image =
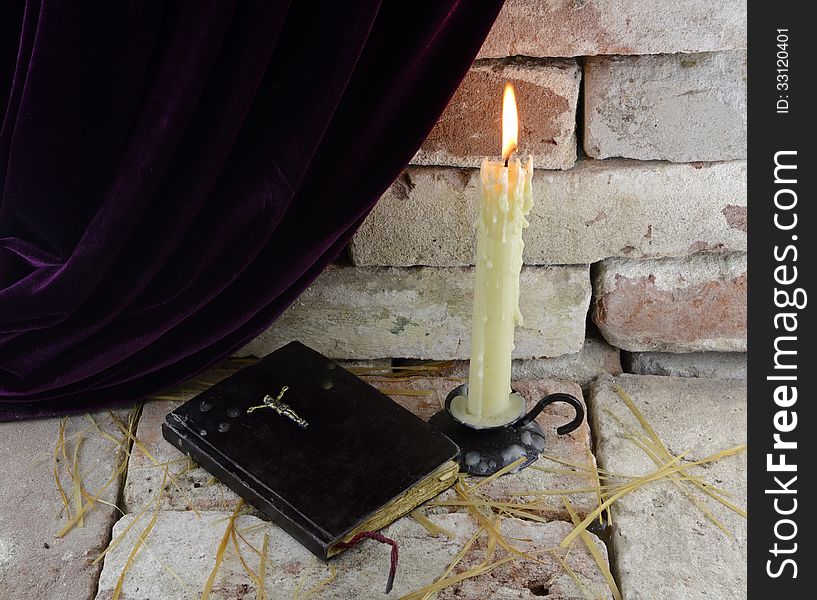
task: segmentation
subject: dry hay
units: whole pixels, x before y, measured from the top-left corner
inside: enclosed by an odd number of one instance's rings
[[[528,467],[558,474],[579,473],[591,475],[595,486],[572,489],[518,490],[510,495],[519,501],[495,501],[481,492],[492,481],[517,467],[519,460],[486,479],[460,475],[454,487],[456,500],[432,500],[427,505],[463,508],[478,523],[478,529],[434,582],[405,596],[400,600],[426,600],[439,591],[473,577],[478,577],[512,561],[543,562],[537,556],[522,551],[501,534],[501,519],[511,517],[536,522],[548,522],[537,513],[543,496],[560,496],[575,526],[558,546],[547,550],[588,598],[593,598],[580,578],[569,566],[567,558],[574,544],[580,540],[590,553],[615,600],[619,600],[621,595],[605,558],[587,529],[596,519],[602,524],[612,524],[611,506],[622,497],[657,481],[670,481],[685,497],[726,535],[732,534],[692,492],[696,491],[745,518],[747,512],[730,501],[728,493],[689,471],[694,467],[716,462],[745,451],[745,444],[697,460],[683,462],[686,453],[673,455],[628,395],[618,386],[616,392],[638,422],[642,431],[635,431],[621,423],[628,439],[649,456],[656,466],[655,470],[637,477],[612,473],[596,466],[591,455],[585,465],[543,453],[542,458],[554,464],[553,468],[536,465]],[[129,568],[140,551],[151,552],[148,539],[156,522],[164,487],[168,481],[186,497],[170,469],[172,463],[185,463],[184,469],[196,468],[187,458],[161,463],[153,458],[135,434],[140,410],[138,406],[130,413],[126,423],[110,413],[121,437],[104,431],[89,414],[89,428],[69,438],[65,437],[65,422],[61,422],[54,454],[54,479],[68,520],[57,534],[62,537],[83,523],[83,518],[99,503],[101,494],[127,471],[128,458],[134,447],[145,453],[163,473],[163,484],[130,524],[93,562],[98,562],[122,541],[130,529],[150,512],[151,518],[139,534],[118,579],[112,600],[118,599]],[[253,547],[235,526],[236,518],[247,510],[240,501],[226,523],[225,531],[217,550],[213,568],[200,596],[173,569],[157,561],[192,597],[207,600],[225,555],[230,545],[257,591],[256,600],[268,600],[264,579],[268,568],[268,537],[265,532],[262,548]],[[78,456],[85,434],[99,434],[113,443],[116,451],[123,451],[123,459],[116,464],[110,477],[100,489],[91,494],[84,486]],[[233,359],[220,367],[171,391],[158,395],[153,399],[182,401],[220,381],[242,367],[254,363],[254,359]],[[358,374],[372,374],[376,371],[387,371],[379,375],[390,381],[409,380],[426,377],[435,371],[449,368],[450,364],[442,363],[407,367],[377,368],[357,367],[349,370]],[[596,494],[597,506],[582,520],[568,499],[571,495],[590,492]],[[485,558],[477,565],[457,572],[457,568],[478,539],[485,537]],[[296,587],[292,599],[301,600],[313,596],[330,585],[337,572],[333,567],[330,576],[304,592],[302,580]],[[453,533],[438,526],[418,509],[411,514],[433,536],[455,537]],[[392,394],[419,395],[425,391],[395,389],[387,392]],[[67,482],[61,477],[59,462],[68,471]],[[245,556],[248,551],[258,566],[254,569]]]

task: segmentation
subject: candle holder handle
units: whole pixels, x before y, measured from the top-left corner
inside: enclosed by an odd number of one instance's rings
[[[558,427],[556,431],[558,435],[563,435],[571,432],[578,428],[582,423],[585,417],[584,408],[577,398],[569,394],[563,393],[555,393],[546,396],[537,402],[536,404],[528,413],[511,425],[515,428],[520,428],[532,422],[548,405],[558,402],[563,402],[572,406],[575,410],[576,414],[572,421]]]

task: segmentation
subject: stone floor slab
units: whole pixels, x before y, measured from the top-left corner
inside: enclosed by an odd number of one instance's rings
[[[124,438],[108,413],[93,414],[96,426],[88,416],[74,416],[65,419],[64,437],[65,457],[58,451],[55,463],[55,448],[59,439],[60,419],[48,419],[24,422],[0,423],[0,455],[4,457],[0,476],[0,598],[19,600],[86,600],[93,596],[101,566],[92,564],[93,559],[107,546],[118,510],[102,502],[115,503],[121,490],[122,476],[116,472],[125,457],[123,447],[105,436],[96,427],[118,439]],[[84,513],[83,526],[72,529],[61,538],[55,537],[78,508],[70,472],[77,468],[84,488],[92,498],[111,480],[91,509]],[[55,479],[55,469],[71,508],[66,511]],[[127,411],[116,411],[115,415],[127,423]]]
[[[239,497],[200,467],[190,468],[190,464],[177,449],[165,441],[161,433],[161,425],[166,415],[182,402],[157,401],[146,403],[136,432],[141,445],[133,449],[124,490],[125,512],[137,512],[155,500],[163,480],[163,467],[157,467],[156,462],[167,466],[173,480],[165,482],[160,505],[165,510],[228,511],[233,509]],[[482,490],[486,495],[498,501],[510,500],[516,492],[536,490],[576,490],[595,486],[595,480],[588,472],[577,471],[543,456],[533,467],[495,480]],[[398,379],[365,375],[365,380],[383,391],[404,407],[426,420],[442,406],[449,391],[464,381],[458,378],[444,377]],[[571,408],[562,404],[555,404],[544,411],[537,419],[546,431],[546,453],[551,457],[582,465],[596,465],[591,451],[590,431],[587,422],[574,432],[561,436],[555,435],[555,428],[571,419]],[[513,386],[528,399],[528,406],[549,393],[568,392],[583,401],[581,388],[573,382],[548,379],[515,381]],[[537,513],[548,518],[568,519],[568,515],[559,496],[542,496]],[[593,493],[578,493],[569,495],[578,514],[585,515],[597,505],[597,496]],[[443,494],[439,499],[453,499],[453,493]],[[400,395],[406,391],[415,394],[419,391],[424,395]],[[534,496],[524,496],[528,501]]]
[[[327,599],[364,599],[381,597],[389,566],[389,548],[367,541],[326,563],[317,559],[277,526],[249,515],[242,515],[236,521],[238,545],[247,564],[255,573],[259,572],[260,555],[247,545],[261,551],[265,532],[269,540],[264,582],[269,599],[293,598],[298,590],[303,596]],[[123,579],[121,597],[130,600],[186,600],[199,597],[215,564],[217,549],[227,527],[230,512],[209,512],[199,519],[191,512],[162,511]],[[443,535],[434,538],[412,517],[400,519],[382,532],[400,543],[400,559],[392,597],[399,598],[436,580],[475,531],[475,523],[465,513],[431,516],[435,523],[453,533],[453,540]],[[490,598],[520,599],[534,597],[532,589],[550,589],[555,598],[583,598],[582,592],[551,554],[541,553],[544,564],[515,561],[496,569],[491,575],[444,590],[439,597],[466,600]],[[216,600],[257,597],[257,586],[246,572],[232,542],[228,546],[212,587],[210,598]],[[516,542],[523,551],[536,552],[555,547],[571,527],[565,523],[533,523],[508,519],[501,526],[504,535],[529,540]],[[136,539],[150,519],[149,513],[138,521],[106,557],[96,600],[110,600]],[[591,557],[582,547],[576,546],[566,560],[585,587],[606,598],[604,583]],[[483,560],[485,544],[481,541],[464,557],[463,568]],[[116,540],[136,518],[133,514],[124,516],[116,525],[113,534]],[[337,575],[313,596],[308,593],[332,575],[333,567]]]
[[[520,498],[517,492],[544,490],[577,490],[595,486],[595,481],[591,473],[574,470],[549,458],[542,457],[532,466],[517,473],[505,475],[484,486],[481,490],[486,496],[501,502]],[[392,397],[395,401],[425,420],[441,409],[450,390],[464,382],[464,379],[442,377],[398,379],[367,377],[365,379]],[[572,420],[572,408],[562,403],[550,406],[536,418],[546,432],[545,455],[567,462],[595,468],[595,459],[591,451],[590,430],[587,421],[572,433],[560,436],[554,432],[557,427]],[[581,388],[574,382],[549,379],[515,381],[512,385],[527,401],[529,409],[545,395],[558,392],[571,393],[584,404]],[[541,498],[536,513],[550,519],[570,519],[559,495],[520,496],[526,500]],[[595,493],[570,493],[569,497],[577,512],[584,516],[599,504]],[[453,500],[456,496],[450,489],[437,499],[444,501]],[[401,391],[425,392],[429,395],[400,395]]]
[[[651,484],[623,497],[613,505],[612,551],[622,593],[629,600],[742,599],[746,597],[746,520],[696,491],[692,492],[731,532],[733,537],[727,537],[670,481],[662,481]],[[687,452],[681,462],[697,460],[746,442],[746,392],[743,382],[732,380],[623,375],[618,377],[600,377],[594,385],[590,395],[591,421],[597,442],[596,450],[600,466],[613,472],[632,476],[643,475],[656,469],[653,461],[627,438],[628,430],[641,431],[637,421],[615,391],[619,385],[630,397],[674,456]],[[744,453],[705,466],[691,469],[692,473],[732,494],[731,502],[746,507],[746,457]]]
[[[184,383],[159,393],[144,404],[136,433],[137,441],[132,450],[123,495],[124,512],[138,512],[158,498],[160,489],[164,480],[164,486],[159,508],[167,510],[232,510],[240,498],[207,472],[185,457],[173,446],[165,441],[161,432],[161,426],[167,414],[199,393],[241,369],[258,361],[256,357],[240,358],[234,357]],[[168,481],[164,479],[166,470]]]
[[[136,434],[140,444],[133,448],[124,490],[124,507],[126,512],[137,512],[151,503],[157,498],[164,479],[164,471],[167,470],[169,480],[165,481],[160,503],[163,510],[191,510],[195,511],[232,510],[239,499],[238,495],[219,482],[204,469],[193,464],[179,451],[162,437],[161,426],[167,414],[183,403],[182,401],[153,401],[145,403]]]
[[[510,518],[501,520],[499,529],[503,536],[520,550],[542,561],[515,561],[494,569],[488,576],[469,579],[441,591],[436,598],[440,600],[527,600],[541,596],[560,600],[592,598],[607,599],[613,597],[606,585],[597,565],[582,543],[576,543],[570,549],[566,561],[575,576],[581,581],[583,589],[577,585],[573,577],[562,567],[551,552],[572,529],[572,525],[562,521],[539,523]],[[456,572],[479,565],[485,560],[486,538],[477,540],[474,546],[464,557]],[[590,539],[606,562],[607,558],[607,547],[594,535],[590,533]],[[457,523],[463,518],[462,514],[439,516],[440,524]]]

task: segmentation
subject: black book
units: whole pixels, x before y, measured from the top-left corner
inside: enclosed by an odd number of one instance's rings
[[[164,437],[320,557],[327,558],[343,550],[336,545],[350,540],[357,532],[379,530],[453,484],[459,469],[455,460],[459,448],[448,438],[371,386],[317,352],[295,341],[203,392],[167,415],[163,428]]]

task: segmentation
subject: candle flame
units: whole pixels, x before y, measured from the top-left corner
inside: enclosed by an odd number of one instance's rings
[[[513,86],[509,83],[507,83],[504,90],[502,116],[502,158],[507,160],[513,152],[517,149],[518,141],[518,115],[517,108]]]

